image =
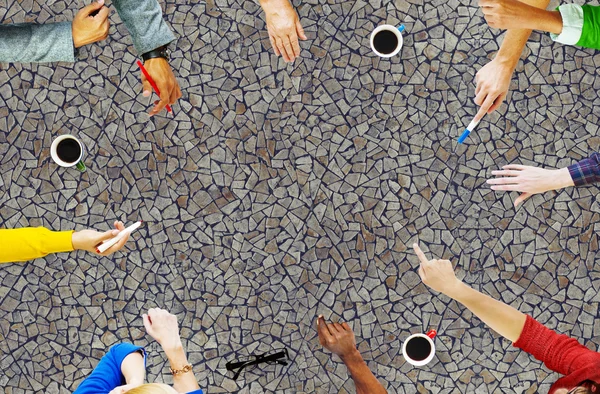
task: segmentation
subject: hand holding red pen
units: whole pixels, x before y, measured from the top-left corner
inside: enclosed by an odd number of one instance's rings
[[[157,114],[170,104],[174,104],[182,95],[179,85],[167,60],[163,58],[154,58],[146,61],[142,66],[147,72],[151,79],[155,84],[155,89],[160,98],[154,102],[155,105],[148,115],[152,116]],[[150,97],[153,87],[151,82],[142,71],[141,76],[143,87],[143,93],[144,97]],[[138,65],[142,63],[140,61]]]

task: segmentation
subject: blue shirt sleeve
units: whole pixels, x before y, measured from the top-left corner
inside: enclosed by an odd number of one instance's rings
[[[145,352],[142,347],[127,343],[123,343],[112,346],[108,352],[100,361],[93,371],[78,387],[73,394],[106,394],[116,387],[126,384],[125,379],[121,372],[121,365],[123,361],[128,355],[137,351],[141,351],[144,355],[144,366],[146,362]]]
[[[203,392],[200,388],[199,390],[196,390],[192,392],[186,393],[189,394],[203,394]]]

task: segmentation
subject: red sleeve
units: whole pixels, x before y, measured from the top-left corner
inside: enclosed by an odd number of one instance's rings
[[[590,362],[598,360],[599,354],[582,345],[576,340],[565,335],[559,334],[541,324],[531,317],[527,316],[524,328],[518,340],[512,345],[525,351],[544,363],[549,369],[564,375],[568,375],[574,371],[589,365]]]

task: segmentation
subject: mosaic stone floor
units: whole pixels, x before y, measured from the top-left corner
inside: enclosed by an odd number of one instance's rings
[[[8,393],[69,393],[82,381],[110,345],[125,339],[148,345],[139,312],[158,305],[179,315],[183,334],[198,380],[208,393],[354,393],[344,365],[321,350],[313,325],[316,314],[352,322],[365,360],[391,393],[545,393],[557,376],[494,334],[460,305],[429,291],[417,278],[417,260],[408,245],[419,239],[426,252],[456,261],[463,280],[597,349],[600,339],[598,314],[600,278],[593,265],[598,251],[599,207],[594,186],[536,196],[515,212],[511,194],[493,193],[484,183],[493,168],[516,162],[554,167],[567,165],[600,147],[598,132],[600,54],[556,44],[534,32],[513,80],[509,103],[484,121],[466,144],[455,151],[455,137],[475,113],[473,76],[499,46],[500,34],[487,28],[474,0],[295,1],[308,36],[300,59],[289,66],[271,53],[260,7],[249,0],[211,0],[193,5],[169,0],[166,5],[167,18],[179,38],[173,62],[183,93],[172,118],[147,118],[148,100],[142,97],[130,38],[115,12],[109,40],[86,49],[77,64],[0,66],[0,216],[4,227],[45,225],[57,229],[93,227],[104,230],[115,218],[149,223],[135,235],[127,253],[101,259],[83,253],[61,254],[25,264],[7,264],[0,268],[0,385]],[[0,18],[7,22],[66,20],[83,4],[66,1],[0,1]],[[236,383],[225,369],[225,362],[240,354],[287,346],[294,361],[289,367],[249,371]],[[89,150],[86,175],[57,168],[48,157],[51,138],[67,131],[79,136]],[[433,327],[439,330],[437,358],[427,367],[415,369],[403,361],[400,342],[410,334]],[[368,37],[373,27],[384,22],[407,25],[402,56],[382,61],[369,52]],[[150,345],[148,379],[169,381],[165,360],[154,344]]]

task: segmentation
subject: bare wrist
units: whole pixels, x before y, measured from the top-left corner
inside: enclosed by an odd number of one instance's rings
[[[72,246],[74,251],[82,249],[81,244],[80,236],[79,232],[75,231],[72,234]]]
[[[286,5],[290,5],[289,0],[259,0],[259,2],[261,6],[265,12],[271,11],[271,9],[275,7],[275,11]]]
[[[458,301],[460,297],[468,287],[467,285],[466,285],[461,281],[457,279],[455,285],[451,287],[443,293],[447,296],[453,299]]]
[[[358,349],[354,348],[353,350],[346,354],[342,355],[339,356],[346,365],[351,364],[358,362],[364,362],[364,361]]]
[[[183,352],[183,346],[181,340],[180,340],[170,343],[162,345],[161,346],[163,350],[167,355],[172,354],[178,354]]]
[[[574,186],[574,183],[569,170],[568,167],[567,167],[554,171],[556,171],[556,177],[553,178],[556,179],[556,187],[553,189],[556,190],[572,186]]]

